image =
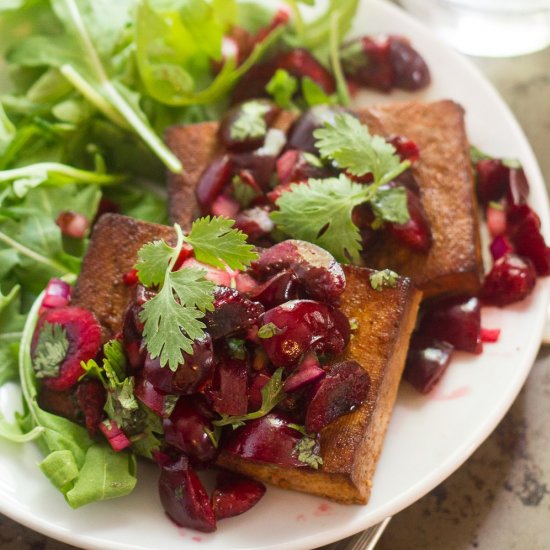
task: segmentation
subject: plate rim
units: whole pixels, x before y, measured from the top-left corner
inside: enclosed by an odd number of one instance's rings
[[[537,283],[537,299],[545,304],[536,320],[536,328],[528,344],[522,351],[522,367],[514,385],[510,385],[506,393],[493,409],[492,413],[486,416],[468,440],[461,443],[444,461],[436,474],[432,472],[420,479],[400,495],[387,502],[366,520],[358,514],[338,528],[302,536],[289,545],[288,541],[258,546],[247,546],[247,550],[279,550],[290,548],[301,550],[328,544],[343,539],[369,527],[398,512],[420,499],[459,468],[489,436],[507,413],[523,386],[535,361],[542,339],[546,309],[550,300],[550,278]],[[359,0],[378,10],[382,10],[403,20],[412,28],[412,33],[428,37],[430,41],[440,46],[444,53],[464,70],[475,78],[476,84],[483,87],[485,93],[499,108],[523,145],[522,160],[527,161],[530,175],[542,184],[542,188],[536,187],[543,204],[537,204],[537,212],[541,218],[545,235],[548,239],[548,227],[550,222],[547,191],[545,193],[544,179],[532,148],[522,128],[508,106],[484,74],[468,59],[451,48],[432,31],[400,7],[385,0]],[[105,541],[88,534],[76,533],[35,515],[28,516],[27,510],[8,494],[4,495],[0,487],[0,512],[16,522],[52,538],[69,544],[101,550],[108,548],[115,550],[141,549],[146,547],[110,541],[106,547]],[[182,548],[187,546],[182,538]]]

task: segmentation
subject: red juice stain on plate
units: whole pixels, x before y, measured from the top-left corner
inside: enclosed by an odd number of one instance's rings
[[[320,504],[314,512],[315,517],[316,516],[321,516],[326,515],[331,513],[331,508],[329,504],[324,502]]]
[[[202,538],[198,536],[193,536],[191,539],[192,541],[197,542],[202,542]]]
[[[302,522],[306,520],[306,516],[303,514],[298,514],[296,517],[296,521],[298,522]]]
[[[469,394],[472,389],[468,386],[462,386],[447,393],[444,393],[438,390],[435,391],[428,395],[428,397],[434,400],[439,401],[448,401],[457,399],[465,396]]]

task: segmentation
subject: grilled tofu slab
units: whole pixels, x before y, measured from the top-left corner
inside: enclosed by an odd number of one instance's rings
[[[412,169],[421,189],[421,201],[431,226],[433,241],[428,254],[413,251],[387,234],[366,252],[365,265],[377,269],[389,268],[412,279],[427,297],[449,294],[476,294],[480,289],[482,269],[476,198],[462,107],[448,99],[431,103],[411,102],[393,103],[369,107],[358,111],[361,120],[368,125],[371,132],[386,137],[403,135],[413,140],[420,148],[420,158]],[[172,127],[167,132],[165,141],[186,167],[182,175],[169,174],[170,217],[186,229],[200,213],[194,192],[203,171],[220,151],[217,135],[219,125],[216,121],[192,125]],[[295,119],[294,115],[283,111],[273,126],[286,131]]]
[[[222,451],[218,459],[219,465],[281,487],[310,493],[346,503],[366,503],[369,497],[372,479],[394,403],[407,352],[410,335],[414,327],[421,295],[409,278],[399,278],[396,287],[377,291],[372,288],[369,278],[372,270],[351,266],[344,266],[348,285],[341,298],[341,309],[348,317],[357,320],[358,328],[342,359],[353,359],[368,371],[371,381],[367,400],[353,412],[337,419],[321,431],[321,454],[325,465],[318,471],[305,468],[286,468],[244,459]],[[121,331],[125,310],[130,299],[131,289],[122,283],[122,276],[133,268],[139,248],[144,244],[156,239],[174,240],[173,228],[139,221],[115,214],[103,215],[95,226],[87,253],[74,291],[72,303],[93,312],[103,327],[105,340]]]

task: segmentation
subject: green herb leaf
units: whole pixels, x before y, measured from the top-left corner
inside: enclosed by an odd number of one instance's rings
[[[229,338],[227,341],[230,356],[236,359],[244,360],[246,357],[246,348],[244,339],[236,338]]]
[[[370,283],[372,288],[377,291],[381,291],[387,287],[393,288],[397,286],[398,274],[388,268],[383,270],[374,272],[369,277]]]
[[[250,185],[242,180],[242,179],[239,175],[235,175],[232,180],[233,191],[232,193],[234,198],[239,202],[240,206],[244,209],[248,207],[254,199],[258,197],[259,193]]]
[[[278,69],[266,86],[266,90],[273,98],[276,104],[283,109],[293,109],[295,106],[292,99],[298,88],[298,80],[283,69]]]
[[[276,325],[271,322],[260,327],[257,333],[257,336],[262,339],[268,339],[274,336],[283,332],[285,330],[280,328]]]
[[[406,223],[410,219],[407,202],[407,195],[405,189],[401,187],[395,187],[397,188],[379,189],[370,202],[377,221],[382,222],[390,222],[398,224]]]
[[[200,320],[207,309],[212,309],[214,283],[204,279],[204,270],[190,269],[186,268],[174,273],[167,272],[163,287],[155,297],[144,304],[140,317],[144,324],[144,329],[143,333],[148,351],[153,358],[160,357],[161,366],[168,365],[171,370],[175,371],[179,364],[183,363],[183,351],[189,354],[193,353],[192,344],[195,339],[201,338],[204,334],[205,325]]]
[[[336,116],[333,123],[326,122],[325,127],[315,130],[316,145],[322,156],[335,162],[341,169],[345,169],[353,175],[361,176],[372,172],[375,185],[389,182],[402,172],[411,164],[407,161],[401,162],[394,147],[379,136],[372,136],[367,127],[351,114],[343,113]]]
[[[306,434],[297,444],[294,451],[297,455],[299,460],[316,470],[323,465],[323,460],[319,454],[319,444],[315,437]]]
[[[327,95],[321,87],[311,79],[308,77],[304,77],[301,82],[302,90],[302,94],[307,105],[310,107],[321,104],[332,104],[336,103],[335,99],[331,96]]]
[[[239,109],[239,115],[233,122],[230,128],[230,137],[235,140],[243,141],[249,138],[257,138],[265,136],[267,129],[267,125],[264,116],[270,109],[270,106],[264,102],[252,100],[242,104]]]
[[[160,285],[164,279],[167,267],[174,254],[174,249],[162,240],[148,243],[141,247],[138,253],[138,261],[135,267],[137,271],[140,282],[146,286],[151,287]]]
[[[58,377],[60,366],[66,355],[69,348],[69,341],[65,330],[61,325],[45,322],[40,331],[33,359],[33,367],[37,378],[54,377]]]
[[[353,182],[343,175],[339,177],[322,180],[310,179],[307,184],[293,184],[289,190],[281,195],[277,202],[279,209],[271,214],[272,219],[282,231],[295,238],[315,243],[333,254],[337,260],[343,262],[358,261],[361,248],[361,240],[358,227],[353,223],[351,218],[354,207],[366,201],[368,197],[368,188]]]
[[[222,418],[218,420],[213,420],[213,425],[219,427],[231,425],[234,429],[243,425],[246,421],[260,418],[268,414],[285,396],[283,388],[282,376],[284,369],[280,368],[275,371],[270,379],[264,386],[261,391],[262,399],[262,405],[257,411],[244,415],[234,416],[221,414]]]
[[[17,357],[19,346],[19,341],[22,335],[22,331],[25,321],[25,316],[20,313],[21,305],[20,286],[14,286],[10,292],[5,296],[0,293],[0,387],[6,382],[17,378]],[[9,251],[4,251],[4,254],[0,251],[0,263],[5,270],[9,273],[10,265],[15,265],[16,258],[9,258]]]
[[[253,246],[246,243],[247,236],[241,231],[233,228],[235,221],[220,217],[212,217],[207,216],[194,221],[189,235],[182,239],[193,247],[197,260],[217,267],[224,268],[226,263],[232,269],[245,269],[253,261],[257,259],[258,255],[254,250]]]
[[[470,155],[471,163],[475,166],[479,161],[488,159],[492,159],[493,157],[482,151],[474,145],[470,144]]]
[[[132,492],[136,484],[136,464],[134,456],[123,452],[115,453],[108,444],[94,444],[87,450],[85,460],[74,485],[66,494],[67,501],[74,509],[94,501],[110,499],[124,496]]]

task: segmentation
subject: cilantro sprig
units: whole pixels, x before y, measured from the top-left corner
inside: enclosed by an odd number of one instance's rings
[[[33,358],[33,368],[37,378],[51,377],[55,377],[59,375],[60,366],[66,356],[69,347],[69,343],[66,331],[61,325],[45,322],[40,332]]]
[[[325,127],[315,130],[316,144],[322,157],[355,177],[371,173],[374,181],[369,185],[358,184],[345,175],[320,180],[311,179],[305,184],[293,184],[288,192],[283,193],[277,202],[278,210],[271,214],[273,220],[281,230],[294,238],[306,240],[315,243],[329,251],[341,262],[358,262],[361,248],[361,239],[359,229],[351,220],[354,207],[367,202],[371,204],[375,217],[374,227],[380,227],[384,222],[405,223],[409,218],[405,191],[400,188],[382,188],[410,166],[410,161],[401,161],[393,146],[380,137],[371,135],[367,126],[348,113],[336,115],[333,123],[326,122]]]
[[[172,247],[163,241],[157,241],[144,245],[139,251],[136,267],[140,282],[146,286],[160,288],[155,297],[145,303],[139,317],[144,324],[143,334],[147,350],[153,358],[160,357],[161,367],[168,365],[173,372],[184,362],[183,353],[193,354],[192,342],[204,336],[205,325],[201,320],[207,311],[213,311],[213,295],[215,284],[205,278],[206,270],[194,268],[184,268],[177,271],[172,271],[185,242],[192,246],[197,260],[221,268],[243,269],[258,257],[251,245],[246,244],[246,235],[233,228],[233,221],[225,218],[217,217],[205,217],[195,221],[189,234],[185,237],[179,225],[175,225],[177,240],[176,245]]]

